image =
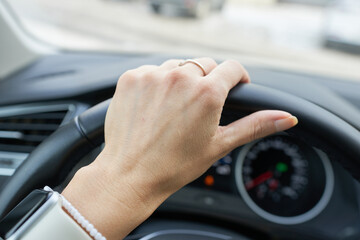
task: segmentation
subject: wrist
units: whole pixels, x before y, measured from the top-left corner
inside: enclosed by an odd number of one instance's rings
[[[120,239],[126,236],[132,230],[152,214],[155,210],[168,196],[163,193],[155,193],[154,188],[150,187],[144,177],[138,173],[120,173],[115,166],[112,166],[113,159],[108,159],[111,157],[101,153],[94,163],[79,170],[66,188],[62,194],[78,209],[80,213],[94,225],[108,240],[115,239]]]

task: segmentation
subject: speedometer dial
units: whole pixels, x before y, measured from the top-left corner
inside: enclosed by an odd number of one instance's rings
[[[275,135],[247,145],[243,147],[238,157],[235,174],[239,191],[245,201],[253,211],[265,219],[282,224],[294,224],[306,221],[317,215],[326,205],[331,195],[333,186],[333,174],[331,165],[325,154],[312,148],[296,139],[286,135]]]

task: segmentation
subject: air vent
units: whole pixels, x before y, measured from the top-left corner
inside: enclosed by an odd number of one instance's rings
[[[11,175],[26,157],[32,151],[51,134],[65,121],[71,117],[74,109],[74,105],[68,104],[56,104],[52,105],[26,105],[2,108],[0,108],[0,175]]]

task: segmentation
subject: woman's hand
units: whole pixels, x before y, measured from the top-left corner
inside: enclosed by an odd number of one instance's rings
[[[204,58],[196,60],[204,66],[206,76],[197,65],[190,63],[180,67],[180,60],[170,60],[159,66],[144,66],[127,72],[121,76],[107,114],[105,124],[105,148],[99,156],[91,165],[80,170],[63,193],[75,207],[109,239],[120,239],[148,217],[167,197],[202,174],[216,161],[238,146],[276,132],[285,130],[297,124],[297,119],[288,113],[280,111],[261,111],[248,116],[226,126],[219,126],[222,109],[229,90],[240,82],[249,83],[250,79],[245,69],[237,61],[226,61],[219,65],[212,59]]]

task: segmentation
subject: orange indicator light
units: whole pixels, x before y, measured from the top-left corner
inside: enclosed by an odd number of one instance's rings
[[[205,185],[209,186],[213,186],[214,184],[214,177],[210,175],[207,175],[204,180]]]

